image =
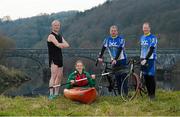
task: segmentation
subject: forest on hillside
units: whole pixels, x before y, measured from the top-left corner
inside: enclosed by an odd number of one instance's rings
[[[6,37],[10,38],[16,42],[16,47],[19,48],[31,48],[35,45],[42,40],[46,38],[50,31],[50,27],[51,23],[54,19],[57,19],[61,21],[62,23],[62,27],[64,27],[64,22],[68,19],[69,19],[75,15],[77,11],[69,11],[67,12],[63,12],[48,14],[43,14],[41,15],[28,18],[16,19],[18,20],[10,21],[2,21],[2,19],[0,19],[0,35],[6,36]]]
[[[158,44],[159,47],[164,48],[170,48],[179,47],[178,42],[179,44],[180,38],[180,16],[177,14],[180,14],[180,0],[149,0],[151,1],[143,0],[111,0],[113,1],[108,1],[103,5],[92,9],[85,12],[79,13],[76,16],[72,21],[74,25],[70,26],[66,31],[65,34],[68,39],[70,39],[70,42],[73,43],[73,47],[76,47],[80,45],[80,47],[99,47],[104,39],[108,34],[110,26],[114,24],[118,25],[120,32],[126,39],[126,48],[132,48],[137,47],[138,43],[138,39],[142,33],[141,28],[142,23],[146,21],[150,22],[152,27],[152,32],[160,38]]]
[[[64,37],[70,44],[72,48],[100,48],[102,42],[109,32],[109,27],[114,24],[118,26],[120,34],[125,36],[126,42],[126,48],[136,48],[138,45],[138,39],[142,33],[141,28],[142,23],[146,21],[151,22],[152,32],[158,36],[158,46],[161,48],[179,48],[180,38],[180,1],[178,0],[123,0],[107,0],[104,4],[85,11],[85,12],[72,11],[66,12],[54,13],[49,15],[47,14],[39,16],[11,21],[4,22],[0,20],[0,34],[7,36],[12,39],[15,40],[17,48],[46,48],[46,43],[47,35],[49,34],[51,21],[55,19],[59,19],[62,23],[62,28],[61,32]]]

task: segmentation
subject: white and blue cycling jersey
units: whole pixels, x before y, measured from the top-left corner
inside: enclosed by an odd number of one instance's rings
[[[142,70],[144,75],[149,75],[154,76],[155,74],[155,70],[156,72],[155,67],[155,61],[157,58],[156,47],[157,49],[157,40],[156,36],[153,35],[149,33],[150,34],[141,36],[140,40],[141,44],[141,53],[140,57],[141,59],[145,59],[146,58],[148,53],[150,49],[150,47],[154,47],[152,55],[149,57],[147,62],[148,66],[146,68],[145,66],[143,70]]]
[[[141,47],[141,53],[140,57],[141,59],[145,59],[150,49],[150,47],[154,47],[154,49],[152,55],[148,58],[151,59],[157,59],[156,49],[157,47],[157,37],[152,34],[147,34],[149,35],[142,35],[140,39]]]
[[[103,46],[107,48],[112,61],[114,59],[115,59],[116,56],[118,52],[119,48],[123,47],[122,48],[122,50],[118,59],[119,60],[126,59],[126,55],[124,47],[125,45],[125,41],[122,37],[118,36],[114,37],[114,38],[110,36],[106,38],[105,39],[103,45]]]

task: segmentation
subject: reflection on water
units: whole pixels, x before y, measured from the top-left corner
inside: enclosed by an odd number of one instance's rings
[[[43,82],[42,77],[42,72],[41,70],[37,70],[37,68],[35,73],[33,69],[33,72],[32,69],[26,69],[25,71],[25,69],[22,71],[26,72],[26,75],[27,73],[30,78],[31,76],[31,80],[23,84],[17,88],[14,87],[10,89],[7,91],[6,91],[5,95],[13,96],[22,95],[27,95],[31,94],[31,93],[34,89],[39,87],[41,86]]]
[[[179,75],[180,77],[180,71],[179,67],[175,67],[175,68],[167,70],[157,70],[156,81],[157,79],[157,87],[167,90],[180,90],[180,84],[179,86],[180,80]]]

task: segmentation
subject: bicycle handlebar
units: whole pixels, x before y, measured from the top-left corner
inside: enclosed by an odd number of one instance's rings
[[[142,71],[144,69],[149,66],[148,65],[147,61],[145,65],[141,65],[141,60],[138,60],[138,61],[134,59],[130,59],[127,64],[129,65],[130,64],[141,66],[140,67]]]
[[[107,61],[103,61],[101,62],[106,64],[107,65],[112,63]],[[97,58],[95,65],[97,66],[99,62],[99,60]]]
[[[141,60],[137,61],[134,59],[130,59],[127,64],[136,64],[136,65],[141,63]]]

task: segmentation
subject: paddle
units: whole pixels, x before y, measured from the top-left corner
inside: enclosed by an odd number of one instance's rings
[[[115,70],[117,71],[103,73],[102,74],[94,75],[97,76],[106,76],[107,75],[116,73],[118,70]],[[54,88],[63,86],[71,83],[72,82],[67,82],[67,83],[56,85],[49,87],[50,88]],[[82,78],[84,79],[76,80],[75,81],[75,82],[79,82],[85,80],[87,80],[87,78]]]
[[[72,82],[67,82],[67,83],[56,85],[49,87],[50,88],[54,88],[66,85],[71,83]],[[87,80],[87,78],[82,78],[84,79],[76,80],[75,81],[75,82],[79,82],[85,80]]]

